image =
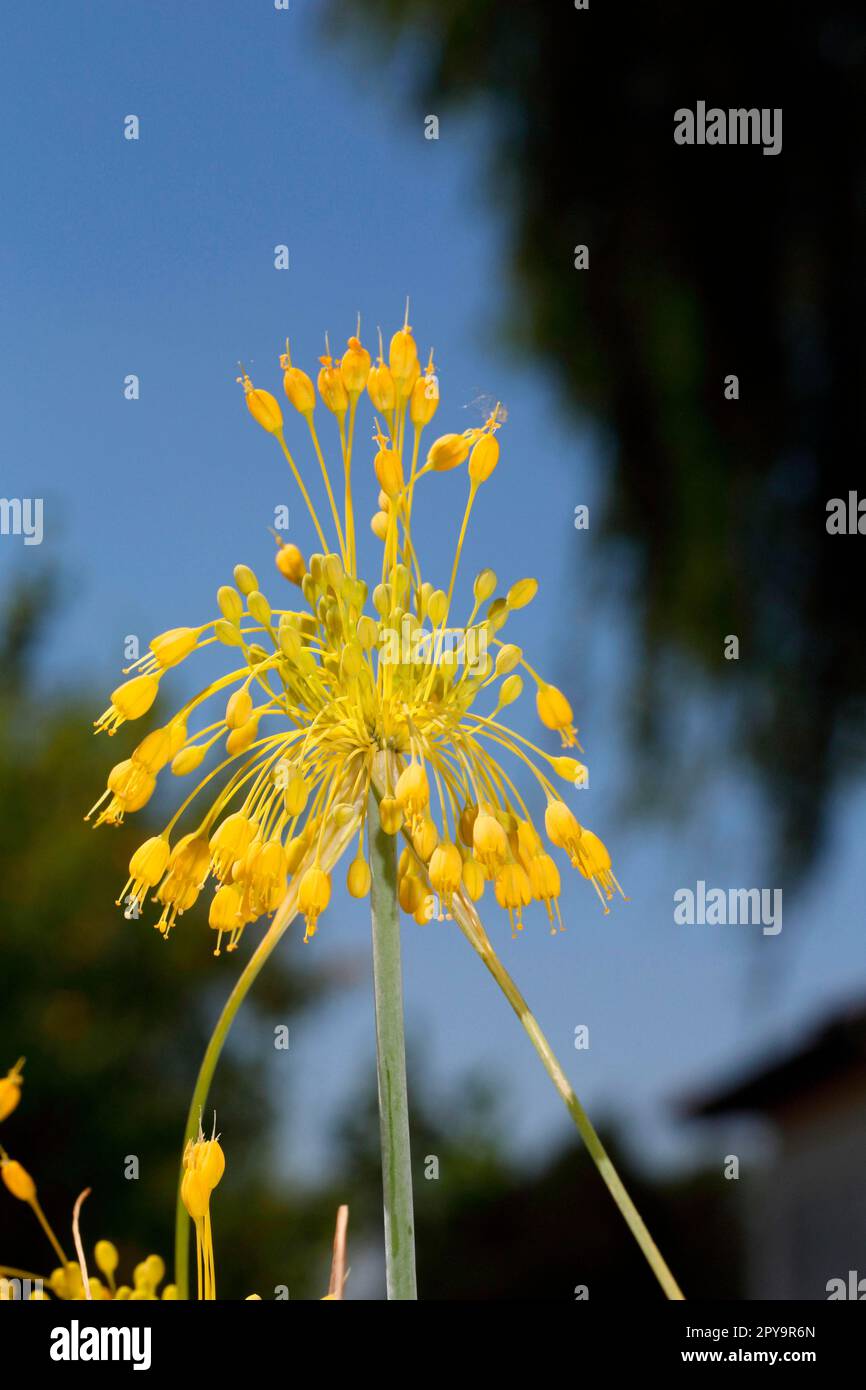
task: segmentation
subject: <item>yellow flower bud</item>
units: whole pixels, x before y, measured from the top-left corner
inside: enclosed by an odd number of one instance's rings
[[[577,849],[582,833],[581,827],[569,807],[561,801],[551,799],[546,807],[545,816],[545,827],[549,838],[554,845],[565,850],[572,862],[577,865]]]
[[[138,764],[150,772],[156,774],[169,762],[177,749],[172,747],[173,740],[171,726],[152,730],[136,747],[131,756],[132,761]]]
[[[408,395],[407,383],[413,383],[419,372],[417,348],[408,320],[408,304],[407,306],[407,317],[402,328],[392,335],[389,351],[389,363],[391,374],[398,389],[403,394]]]
[[[241,593],[245,596],[259,589],[259,584],[256,576],[254,572],[251,568],[243,564],[239,564],[234,567],[233,574],[237,586]]]
[[[499,694],[498,708],[505,708],[516,701],[522,693],[524,684],[520,674],[512,674],[503,681]]]
[[[248,750],[255,741],[258,730],[258,715],[254,714],[239,728],[232,729],[226,740],[226,751],[233,757]]]
[[[371,871],[365,859],[360,855],[350,864],[347,876],[347,888],[350,895],[354,898],[359,899],[364,897],[369,893],[371,882]]]
[[[312,413],[315,408],[315,391],[312,380],[307,373],[297,368],[290,368],[284,372],[283,383],[286,396],[298,412],[305,415]]]
[[[194,1221],[202,1219],[208,1212],[210,1191],[200,1172],[196,1169],[190,1168],[184,1174],[181,1186],[181,1197],[184,1205],[189,1215]]]
[[[411,827],[420,820],[429,802],[429,784],[423,764],[416,762],[411,762],[401,773],[395,786],[395,797]]]
[[[374,467],[378,481],[382,489],[389,497],[393,497],[402,490],[404,482],[402,464],[399,454],[393,450],[386,448],[378,451],[374,459]]]
[[[468,469],[470,480],[477,485],[483,483],[491,476],[497,465],[499,457],[499,444],[495,435],[491,433],[483,433],[472,449]]]
[[[340,667],[341,677],[345,680],[357,678],[360,674],[364,666],[364,655],[360,644],[356,638],[345,645],[340,658]]]
[[[513,644],[504,644],[497,654],[495,665],[495,675],[499,677],[508,675],[519,665],[523,657],[522,648]]]
[[[219,619],[214,624],[214,634],[217,640],[224,645],[229,646],[240,646],[242,641],[241,633],[235,624],[223,619]]]
[[[303,835],[299,835],[286,842],[285,848],[287,872],[292,874],[296,872],[309,847]]]
[[[111,707],[95,722],[96,730],[106,729],[111,735],[122,722],[135,720],[143,716],[152,706],[158,693],[159,681],[155,675],[140,675],[123,683],[111,693]]]
[[[426,925],[432,919],[435,914],[435,901],[434,896],[430,893],[423,892],[419,905],[413,914],[414,919],[418,925]]]
[[[185,875],[171,869],[158,889],[156,897],[166,908],[156,925],[162,934],[167,935],[178,916],[193,906],[199,895],[201,880]]]
[[[412,834],[412,843],[418,857],[427,864],[439,842],[438,830],[433,820],[428,816],[423,816],[417,822]]]
[[[243,687],[232,694],[227,701],[225,717],[225,723],[229,729],[238,729],[248,721],[252,712],[252,699],[247,688]]]
[[[448,600],[447,595],[442,589],[437,589],[430,595],[427,606],[427,612],[431,622],[435,626],[441,625],[445,620],[448,610]]]
[[[397,834],[403,825],[403,811],[398,801],[391,797],[383,797],[379,804],[379,816],[382,829],[388,834]]]
[[[171,773],[177,776],[184,776],[198,768],[206,754],[208,747],[204,744],[192,744],[180,750],[173,759],[171,763]]]
[[[254,419],[267,431],[277,435],[281,433],[283,428],[283,418],[279,403],[269,391],[254,388],[248,374],[239,379],[243,387],[247,406]]]
[[[298,890],[298,908],[304,917],[306,926],[305,940],[315,934],[321,913],[325,911],[330,901],[331,891],[330,877],[317,864],[308,868],[301,879]]]
[[[303,554],[295,544],[281,542],[278,547],[275,558],[276,567],[283,576],[294,584],[299,585],[307,572]]]
[[[147,1269],[150,1283],[153,1288],[156,1288],[161,1282],[165,1274],[165,1263],[159,1255],[155,1254],[150,1254],[144,1262]]]
[[[362,345],[358,337],[354,336],[348,339],[347,350],[344,354],[340,364],[340,372],[344,386],[348,394],[358,396],[364,389],[370,372],[371,362],[370,354]]]
[[[612,897],[614,887],[625,897],[624,893],[612,872],[610,855],[605,845],[592,831],[584,828],[578,849],[578,867],[584,877],[599,881],[607,897]]]
[[[450,433],[438,438],[430,447],[427,457],[427,465],[440,472],[448,471],[462,464],[468,456],[471,443],[471,439],[462,434]]]
[[[284,802],[287,813],[292,817],[299,816],[303,811],[307,803],[309,792],[308,785],[302,775],[296,774],[288,782],[284,790]]]
[[[134,884],[144,888],[155,887],[162,877],[167,867],[170,854],[169,841],[163,836],[154,836],[143,842],[134,852],[129,863],[129,875]]]
[[[410,872],[401,876],[398,881],[398,900],[402,909],[411,916],[417,911],[425,896],[425,888],[420,878],[414,873]]]
[[[492,597],[497,585],[497,577],[493,569],[487,568],[476,575],[473,586],[474,597],[479,605]]]
[[[30,1203],[36,1200],[36,1186],[32,1178],[18,1161],[2,1158],[0,1162],[0,1176],[10,1193],[19,1200]]]
[[[439,896],[447,916],[449,916],[453,895],[459,888],[462,876],[463,862],[459,851],[453,843],[446,841],[437,846],[431,857],[429,867],[429,875],[431,887]]]
[[[373,591],[372,597],[373,605],[376,610],[383,618],[389,616],[391,609],[391,595],[390,586],[386,584],[378,584]]]
[[[576,731],[573,724],[573,714],[571,706],[564,694],[557,687],[543,683],[537,688],[536,705],[539,718],[548,729],[560,731],[563,746],[574,746],[576,742]]]
[[[480,864],[470,856],[463,862],[462,875],[463,884],[470,899],[474,902],[479,901],[483,894],[485,883],[484,872]]]
[[[226,1164],[224,1152],[218,1140],[214,1139],[201,1141],[196,1145],[195,1162],[196,1169],[200,1172],[209,1190],[213,1191],[218,1185],[224,1174]],[[162,1271],[155,1282],[159,1282],[165,1271],[164,1263],[157,1256],[150,1256],[148,1260],[149,1265],[153,1260],[159,1260]]]
[[[181,838],[171,850],[168,863],[169,869],[175,880],[170,886],[166,883],[160,889],[160,897],[165,892],[165,899],[169,900],[182,881],[188,882],[194,886],[197,891],[208,870],[210,859],[210,852],[207,840],[202,834],[190,833]]]
[[[420,429],[429,424],[435,414],[439,404],[439,388],[431,353],[430,360],[423,376],[419,376],[412,387],[409,410],[411,423]]]
[[[377,363],[371,370],[367,382],[367,390],[375,410],[388,416],[395,408],[396,402],[396,384],[389,368],[384,362],[381,350],[381,331],[380,333],[380,351]]]
[[[326,407],[333,413],[338,416],[346,413],[349,403],[347,391],[342,378],[339,367],[335,366],[331,357],[327,355],[320,358],[321,366],[317,381],[319,392]]]
[[[549,920],[554,923],[554,906],[557,919],[562,930],[557,900],[561,891],[561,881],[558,868],[552,857],[545,853],[535,855],[531,860],[528,871],[534,899],[545,903]],[[555,933],[555,924],[551,930]]]
[[[247,595],[247,608],[252,618],[262,626],[269,626],[271,619],[271,609],[268,601],[264,594],[257,590]]]
[[[104,1275],[109,1279],[114,1275],[119,1263],[119,1256],[116,1247],[109,1240],[99,1240],[94,1247],[94,1258],[97,1266]]]
[[[372,517],[370,523],[370,529],[377,538],[384,543],[387,536],[389,521],[387,512],[383,511],[378,511]]]
[[[518,854],[525,867],[528,867],[532,859],[543,851],[541,839],[533,823],[527,819],[518,820],[515,834],[512,838],[512,846]]]
[[[239,594],[232,586],[224,585],[217,590],[217,600],[218,606],[225,619],[232,623],[240,623],[243,611],[243,605]]]
[[[292,366],[288,340],[286,340],[286,353],[280,356],[280,366],[284,369],[283,385],[286,396],[297,411],[303,415],[310,414],[315,410],[315,392],[311,378],[302,370]]]
[[[512,921],[512,928],[518,930],[522,930],[522,909],[532,901],[532,890],[529,878],[522,865],[516,862],[503,864],[496,874],[494,882],[494,891],[497,902],[502,909],[508,911]]]
[[[225,818],[214,831],[209,840],[209,847],[217,876],[221,879],[226,878],[234,861],[242,857],[254,839],[258,826],[242,812],[234,812]]]
[[[167,669],[180,663],[195,649],[200,630],[188,627],[179,627],[167,631],[152,639],[149,645],[150,649],[163,669]]]
[[[149,800],[155,788],[157,778],[147,768],[129,758],[113,767],[107,779],[108,788],[122,805],[124,811],[134,812],[142,808]]]
[[[522,608],[530,603],[534,598],[538,589],[538,581],[532,578],[527,578],[518,581],[509,589],[506,599],[508,609],[515,610]]]
[[[491,875],[505,859],[508,851],[507,837],[499,821],[487,812],[482,812],[476,816],[473,827],[473,844],[475,856]]]
[[[562,756],[550,759],[551,765],[559,776],[577,786],[585,786],[588,781],[588,770],[586,765],[571,757]]]

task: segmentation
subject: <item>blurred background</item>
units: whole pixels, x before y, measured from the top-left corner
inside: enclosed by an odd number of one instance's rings
[[[203,906],[185,916],[168,942],[114,908],[130,852],[175,803],[177,784],[123,829],[92,831],[81,819],[136,735],[124,728],[110,745],[89,732],[118,679],[127,639],[207,620],[235,562],[251,564],[275,603],[281,594],[268,528],[279,505],[291,507],[290,537],[308,553],[313,539],[277,452],[243,409],[236,359],[271,390],[287,333],[296,363],[314,372],[325,329],[339,352],[360,311],[366,345],[400,325],[406,294],[420,351],[436,346],[442,431],[480,423],[485,398],[506,402],[502,463],[474,512],[463,578],[490,564],[505,585],[533,573],[542,592],[508,632],[572,698],[591,776],[576,811],[609,845],[630,901],[605,918],[586,883],[567,881],[563,936],[549,938],[539,912],[516,941],[487,913],[496,943],[598,1126],[687,1296],[826,1298],[828,1281],[866,1268],[866,954],[863,947],[863,540],[826,533],[827,502],[862,487],[866,24],[857,6],[729,5],[713,17],[684,3],[578,10],[501,0],[354,0],[354,4],[221,0],[125,7],[85,0],[10,11],[2,58],[2,499],[43,499],[43,543],[0,534],[0,1021],[0,1072],[26,1054],[24,1099],[0,1139],[36,1176],[44,1208],[66,1234],[74,1196],[90,1185],[84,1235],[118,1242],[125,1266],[155,1248],[170,1258],[177,1155],[188,1099],[206,1039],[239,968],[238,956],[214,959]],[[403,944],[422,1298],[565,1300],[659,1295],[511,1011],[452,925],[407,923]],[[322,1294],[337,1202],[351,1205],[349,1298],[384,1296],[369,941],[365,910],[339,894],[312,945],[290,932],[236,1024],[212,1094],[229,1166],[213,1210],[220,1295]],[[783,151],[674,145],[673,111],[697,104],[783,108]],[[673,893],[700,881],[715,887],[783,889],[783,929],[676,924]],[[463,503],[463,482],[449,474],[428,492],[417,541],[427,577],[445,578]],[[0,1192],[0,1260],[45,1270],[49,1253],[29,1213]],[[209,679],[207,661],[172,675],[177,702]],[[526,696],[513,723],[532,738],[537,724]],[[289,1051],[273,1049],[276,1024],[289,1025]]]

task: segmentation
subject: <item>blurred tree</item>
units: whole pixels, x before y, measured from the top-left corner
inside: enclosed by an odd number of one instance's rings
[[[830,793],[842,778],[862,771],[866,665],[861,552],[855,540],[826,533],[827,502],[857,488],[864,449],[866,153],[860,139],[866,113],[866,14],[853,0],[803,7],[738,0],[712,15],[687,0],[622,7],[593,1],[588,8],[507,0],[363,0],[329,9],[335,32],[351,24],[374,48],[381,73],[383,37],[408,40],[402,52],[417,77],[418,115],[482,99],[490,111],[490,210],[501,211],[513,226],[514,295],[506,307],[515,338],[545,356],[572,403],[613,428],[609,521],[629,538],[634,556],[632,597],[640,618],[639,678],[635,683],[635,747],[655,796],[687,800],[693,752],[682,739],[683,701],[696,686],[733,705],[732,748],[744,750],[768,797],[768,845],[791,882],[820,848]],[[783,108],[783,150],[766,157],[759,148],[676,146],[674,112],[702,100],[709,106]],[[739,664],[722,658],[727,634],[740,637]],[[574,268],[576,246],[589,248],[589,269]],[[739,378],[739,400],[724,397],[728,374]]]
[[[69,1251],[71,1204],[85,1185],[94,1190],[82,1213],[88,1248],[103,1235],[120,1245],[124,1269],[153,1249],[172,1263],[174,1204],[179,1146],[193,1082],[211,1027],[237,973],[238,957],[213,958],[210,934],[200,908],[185,915],[166,944],[144,922],[126,921],[113,902],[125,880],[131,850],[152,831],[143,812],[134,827],[94,832],[81,819],[103,784],[110,760],[106,743],[88,734],[102,697],[79,690],[41,693],[32,686],[30,661],[51,598],[48,584],[13,592],[0,623],[0,884],[2,888],[2,951],[0,961],[1,1072],[26,1054],[23,1101],[0,1129],[0,1142],[33,1173],[46,1211]],[[241,1297],[257,1287],[266,1297],[277,1276],[298,1296],[319,1296],[337,1196],[325,1191],[313,1212],[287,1184],[271,1187],[267,1179],[273,1108],[254,1058],[272,1047],[272,1024],[287,1022],[320,998],[326,982],[296,952],[290,973],[275,964],[258,983],[235,1026],[237,1047],[229,1044],[212,1092],[229,1163],[214,1209],[219,1291]],[[50,1251],[29,1211],[0,1187],[1,1261],[43,1272],[53,1267]],[[139,1159],[138,1181],[123,1176],[128,1155]],[[119,734],[111,751],[123,757],[131,740]]]

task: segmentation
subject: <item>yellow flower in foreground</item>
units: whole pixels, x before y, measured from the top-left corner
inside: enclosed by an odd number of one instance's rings
[[[36,1183],[27,1170],[0,1147],[0,1180],[11,1197],[30,1206],[60,1263],[45,1277],[0,1264],[0,1301],[11,1301],[25,1296],[35,1301],[56,1300],[67,1301],[137,1301],[178,1300],[178,1289],[174,1283],[164,1283],[167,1265],[159,1255],[153,1253],[133,1267],[131,1284],[117,1283],[120,1254],[112,1241],[99,1239],[93,1249],[93,1262],[100,1275],[90,1274],[78,1231],[78,1210],[85,1193],[76,1205],[72,1223],[79,1259],[70,1261],[38,1203]],[[205,1141],[200,1129],[198,1138],[189,1144],[184,1155],[183,1201],[196,1227],[199,1277],[198,1298],[212,1300],[216,1297],[215,1267],[209,1205],[210,1197],[225,1172],[225,1158],[217,1136]],[[348,1208],[342,1205],[338,1211],[330,1287],[326,1300],[342,1299],[346,1273],[345,1247]]]
[[[129,916],[138,917],[148,893],[162,906],[156,925],[165,935],[213,881],[209,926],[234,950],[246,926],[274,912],[292,883],[311,937],[329,904],[334,859],[357,835],[358,847],[347,883],[355,898],[369,891],[363,843],[371,786],[381,801],[378,818],[389,835],[402,831],[409,843],[400,861],[399,902],[420,921],[450,916],[455,893],[477,902],[488,883],[516,933],[531,902],[541,903],[554,932],[559,924],[560,874],[502,757],[506,755],[537,784],[548,840],[591,882],[605,907],[619,887],[606,849],[562,801],[550,776],[585,786],[587,768],[573,759],[545,751],[502,722],[501,711],[519,699],[526,676],[535,683],[538,718],[566,747],[577,746],[571,704],[501,635],[511,615],[533,601],[537,581],[519,577],[497,596],[498,578],[488,567],[476,577],[470,611],[454,614],[454,586],[475,498],[498,466],[504,413],[498,404],[481,426],[443,433],[422,449],[422,436],[441,403],[432,355],[423,374],[408,317],[374,367],[357,329],[341,359],[326,349],[317,378],[318,394],[339,440],[339,484],[332,477],[316,428],[317,397],[311,377],[281,356],[290,419],[302,417],[328,502],[330,539],[285,439],[283,411],[274,396],[240,377],[251,416],[279,443],[301,493],[321,548],[306,559],[296,545],[277,544],[276,569],[294,587],[289,606],[273,606],[252,569],[241,564],[217,595],[217,614],[202,625],[172,628],[152,641],[148,654],[129,668],[96,727],[109,733],[150,711],[164,676],[198,649],[221,645],[228,666],[110,772],[96,824],[116,824],[151,799],[160,771],[186,777],[222,747],[164,830],[136,850],[121,898]],[[424,580],[411,531],[418,493],[465,464],[468,488],[446,590]],[[359,464],[380,487],[372,529],[382,544],[381,567],[367,582],[358,575],[352,472]],[[356,412],[365,391],[377,412],[368,449],[357,440]]]
[[[184,1172],[181,1188],[181,1197],[185,1207],[195,1226],[196,1238],[199,1299],[212,1300],[216,1299],[215,1268],[210,1210],[210,1196],[219,1183],[225,1170],[225,1157],[216,1135],[206,1141],[200,1127],[198,1139],[189,1143],[183,1158]]]

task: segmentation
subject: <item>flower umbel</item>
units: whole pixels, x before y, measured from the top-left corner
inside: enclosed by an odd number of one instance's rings
[[[502,757],[529,771],[542,796],[547,837],[594,886],[605,910],[619,887],[603,842],[580,824],[555,789],[554,776],[581,786],[587,769],[574,759],[547,752],[504,724],[500,712],[520,697],[525,676],[535,683],[538,718],[567,747],[578,746],[570,702],[501,636],[510,616],[535,598],[536,580],[520,578],[502,593],[490,568],[476,575],[471,609],[454,625],[454,589],[475,498],[498,466],[504,410],[496,404],[482,425],[421,443],[441,402],[432,354],[423,373],[408,317],[374,366],[357,329],[339,360],[326,347],[317,377],[320,400],[337,427],[339,483],[318,439],[314,382],[285,352],[280,360],[287,403],[305,422],[331,515],[322,522],[286,440],[283,410],[274,394],[255,387],[245,370],[240,379],[251,415],[277,442],[299,487],[322,550],[305,558],[297,546],[277,540],[276,569],[297,595],[288,606],[272,606],[252,569],[241,564],[217,594],[218,614],[199,626],[173,628],[154,639],[95,726],[110,733],[151,710],[165,674],[202,647],[224,646],[230,665],[110,771],[106,791],[92,809],[97,824],[115,824],[150,801],[160,772],[187,777],[218,749],[222,750],[161,833],[138,847],[120,901],[137,918],[149,893],[161,907],[156,924],[165,936],[212,879],[209,925],[233,951],[247,925],[273,913],[294,881],[310,939],[330,901],[333,831],[355,824],[359,847],[348,871],[349,892],[356,898],[369,891],[363,840],[371,785],[378,789],[380,823],[389,835],[403,831],[410,845],[400,860],[399,902],[419,920],[450,918],[455,891],[477,902],[488,883],[516,934],[532,901],[542,904],[553,932],[560,928],[560,874]],[[468,492],[446,590],[424,580],[411,529],[418,493],[466,463]],[[368,583],[358,575],[352,467],[359,451],[355,417],[365,391],[376,413],[372,450],[364,460],[381,488],[371,528],[382,545],[381,569]]]

